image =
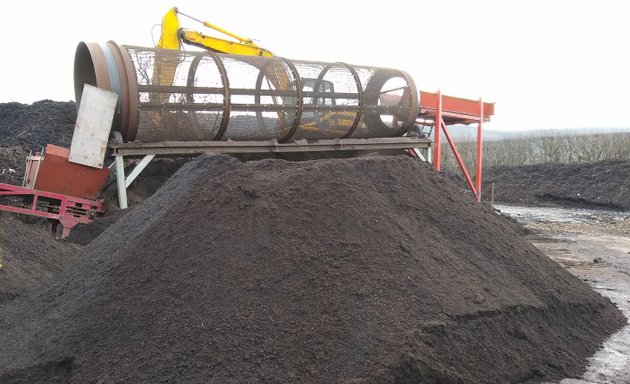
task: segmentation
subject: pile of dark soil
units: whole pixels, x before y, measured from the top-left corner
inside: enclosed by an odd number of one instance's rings
[[[6,183],[16,185],[22,185],[22,182],[25,170],[26,158],[28,153],[20,147],[15,146],[13,147],[4,148],[0,147],[0,183]]]
[[[129,212],[84,249],[79,260],[49,289],[34,290],[0,308],[0,382],[57,383],[111,382],[268,383],[503,383],[534,382],[579,374],[602,340],[626,322],[619,310],[514,233],[499,215],[477,204],[425,164],[407,157],[324,160],[296,163],[274,160],[243,163],[225,156],[204,156],[182,167],[156,194]]]
[[[14,102],[10,103],[0,103],[0,183],[5,183],[17,185],[21,185],[25,170],[26,157],[29,152],[41,151],[48,143],[69,147],[72,138],[76,116],[76,108],[74,102],[59,102],[48,100],[42,100],[29,105]]]
[[[551,206],[557,205],[573,207],[602,208],[622,210],[630,209],[630,184],[627,176],[630,172],[630,160],[608,160],[594,163],[560,164],[548,163],[514,167],[494,167],[485,171],[484,178],[485,198],[490,199],[490,185],[495,182],[495,201],[522,205]]]
[[[17,215],[6,213],[0,213],[0,262],[2,266],[0,270],[0,303],[14,299],[22,292],[32,287],[48,286],[54,280],[69,263],[76,259],[79,247],[73,244],[55,241],[52,235],[44,226],[25,222],[19,219]]]
[[[53,144],[68,147],[71,143],[76,117],[76,107],[74,102],[60,102],[48,100],[42,100],[29,105],[14,102],[10,103],[0,103],[0,147],[18,146],[27,151],[38,151],[44,148],[46,144]]]

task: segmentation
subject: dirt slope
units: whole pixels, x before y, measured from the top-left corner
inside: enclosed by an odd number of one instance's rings
[[[295,163],[275,160],[241,163],[228,157],[203,157],[185,166],[152,197],[128,213],[83,250],[80,263],[72,266],[51,289],[31,292],[0,308],[0,378],[0,382],[59,383],[111,382],[268,383],[466,383],[532,382],[579,374],[604,337],[626,322],[615,307],[512,232],[499,216],[477,204],[425,164],[406,157],[384,159],[380,157]]]
[[[42,224],[25,223],[13,214],[0,212],[0,262],[3,266],[0,270],[0,303],[13,299],[26,290],[35,286],[49,286],[67,265],[73,262],[76,258],[79,247],[73,244],[55,241],[52,236]]]

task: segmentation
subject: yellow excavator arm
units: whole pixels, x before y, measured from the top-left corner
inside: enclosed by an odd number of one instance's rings
[[[177,7],[173,7],[162,17],[161,34],[157,47],[174,50],[181,50],[183,44],[193,45],[211,51],[228,54],[271,57],[275,56],[270,51],[256,45],[251,39],[245,38],[221,28],[206,21],[202,21],[179,11]],[[302,129],[308,131],[318,131],[321,126],[340,126],[345,129],[353,123],[355,116],[354,112],[343,112],[339,113],[329,112],[322,115],[318,114],[311,119],[303,115]],[[153,74],[153,84],[171,85],[175,75],[175,69],[178,63],[178,58],[173,56],[156,54],[155,61],[155,68]],[[184,16],[197,22],[208,28],[234,39],[228,40],[202,34],[202,33],[182,28],[180,24],[179,15]],[[273,66],[265,68],[267,78],[271,87],[278,90],[286,90],[290,85],[285,71],[277,73],[271,70]],[[310,91],[325,91],[334,92],[331,82],[325,82],[320,85],[322,89]],[[313,102],[321,102],[326,105],[333,103],[332,99],[320,98],[315,98]],[[159,95],[155,102],[164,103],[168,101],[169,95]],[[314,79],[304,79],[304,85],[308,90],[308,84]],[[280,112],[278,118],[285,118]]]
[[[181,50],[183,44],[194,45],[207,50],[222,53],[240,55],[263,56],[269,57],[274,56],[271,52],[258,46],[250,39],[245,38],[214,25],[208,22],[199,20],[193,17],[180,12],[177,8],[173,7],[163,16],[160,37],[157,47],[172,50]],[[152,75],[152,84],[161,85],[172,85],[176,74],[176,69],[180,59],[176,56],[157,52],[154,58],[154,69]],[[225,35],[235,40],[233,41],[205,35],[201,33],[182,28],[179,19],[179,15],[189,18],[207,27]],[[167,94],[154,95],[151,101],[160,104],[169,102],[171,95]],[[288,79],[273,78],[269,80],[279,89],[286,89]]]
[[[269,51],[256,45],[251,39],[245,38],[219,27],[206,21],[202,21],[179,11],[175,6],[165,14],[162,20],[161,34],[160,39],[157,45],[160,48],[173,49],[177,50],[181,49],[182,43],[193,45],[209,50],[222,53],[241,55],[262,56],[270,57],[274,55]],[[207,27],[232,38],[237,41],[232,41],[202,34],[203,33],[181,28],[178,15],[181,15],[191,19]]]

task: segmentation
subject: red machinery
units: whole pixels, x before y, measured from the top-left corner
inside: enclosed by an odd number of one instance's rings
[[[57,234],[58,224],[62,226],[59,238],[67,237],[71,229],[80,223],[86,224],[91,222],[95,217],[103,214],[105,210],[104,202],[95,199],[109,176],[109,168],[97,169],[73,163],[68,161],[69,153],[68,149],[48,144],[44,153],[28,157],[26,171],[23,186],[16,186],[8,184],[0,183],[0,211],[4,211],[41,217],[51,220],[53,233]]]
[[[483,142],[482,131],[483,123],[490,121],[490,117],[494,115],[494,103],[486,103],[481,100],[473,100],[450,96],[442,95],[440,91],[433,93],[420,91],[420,109],[418,118],[424,125],[430,125],[435,128],[433,150],[433,164],[436,171],[441,171],[441,134],[444,134],[459,165],[463,175],[477,201],[481,203],[482,185],[482,174]],[[477,153],[475,165],[475,179],[474,184],[467,168],[462,159],[455,143],[448,132],[448,126],[457,124],[468,125],[477,123]]]

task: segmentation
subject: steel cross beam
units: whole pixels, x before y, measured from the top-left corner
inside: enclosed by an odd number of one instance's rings
[[[307,152],[360,150],[376,150],[417,148],[421,149],[430,147],[431,141],[426,138],[407,136],[402,137],[363,139],[330,139],[313,141],[301,140],[289,143],[281,143],[276,140],[248,141],[168,141],[152,143],[124,143],[110,142],[109,147],[114,155],[142,157],[150,154],[160,156],[183,156],[199,154],[208,152],[221,153],[284,153]]]

